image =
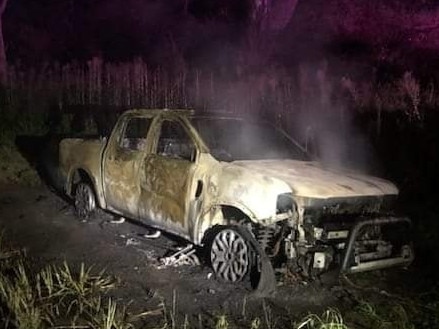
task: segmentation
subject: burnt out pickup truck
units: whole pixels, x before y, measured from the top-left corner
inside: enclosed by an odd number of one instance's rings
[[[76,214],[83,218],[89,218],[98,207],[117,214],[140,221],[152,227],[180,236],[207,251],[208,259],[217,277],[226,281],[239,281],[261,271],[269,259],[271,274],[274,267],[298,272],[312,277],[334,267],[345,274],[410,264],[414,258],[410,238],[410,219],[394,215],[392,209],[399,190],[389,181],[352,172],[325,168],[318,162],[311,160],[304,149],[285,133],[269,124],[225,115],[197,114],[187,110],[129,110],[120,116],[109,137],[94,140],[80,139],[63,139],[60,144],[60,167],[66,193],[74,199]]]

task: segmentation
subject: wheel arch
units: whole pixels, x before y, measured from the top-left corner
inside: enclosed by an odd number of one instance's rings
[[[66,192],[70,197],[73,197],[74,191],[74,186],[81,181],[86,182],[90,184],[95,194],[98,205],[102,208],[104,207],[105,203],[102,193],[98,188],[96,181],[91,173],[86,169],[79,167],[72,170],[67,181]]]
[[[193,233],[193,239],[196,244],[203,244],[204,239],[218,226],[238,225],[244,220],[254,223],[256,222],[254,214],[246,207],[238,204],[221,203],[213,206],[202,216],[199,217],[198,222]]]

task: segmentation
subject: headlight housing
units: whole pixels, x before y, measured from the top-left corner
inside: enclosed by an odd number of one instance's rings
[[[276,210],[276,214],[280,214],[288,212],[293,210],[294,206],[292,194],[290,193],[286,193],[278,195],[277,199]]]

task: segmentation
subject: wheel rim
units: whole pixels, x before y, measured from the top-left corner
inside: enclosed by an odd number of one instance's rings
[[[224,229],[216,235],[213,241],[211,249],[211,260],[212,266],[217,276],[226,281],[236,282],[242,280],[248,272],[250,265],[249,249],[243,237],[237,232],[231,229]]]
[[[77,215],[82,218],[87,218],[91,212],[95,209],[95,200],[93,192],[91,188],[85,184],[81,183],[76,187],[75,203],[75,207]]]

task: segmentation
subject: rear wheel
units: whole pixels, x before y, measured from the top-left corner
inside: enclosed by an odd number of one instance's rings
[[[75,212],[76,216],[82,219],[89,219],[93,214],[96,209],[96,199],[95,194],[92,187],[89,183],[84,182],[80,182],[76,185],[75,192]]]
[[[233,228],[224,228],[215,235],[212,242],[210,252],[210,258],[212,267],[217,277],[224,281],[235,282],[243,280],[250,272],[253,263],[254,253],[251,247],[246,240],[243,235]]]

